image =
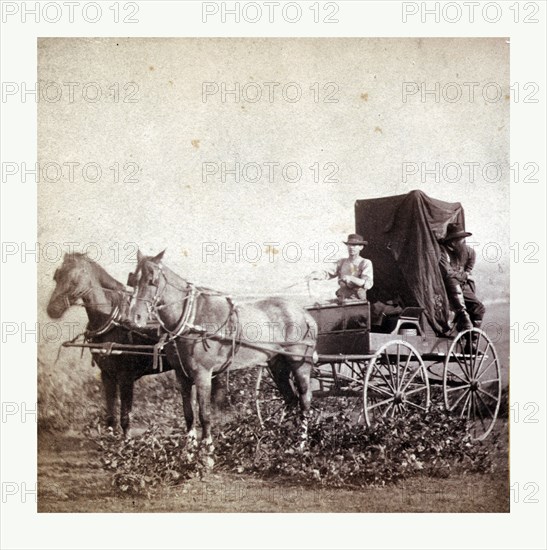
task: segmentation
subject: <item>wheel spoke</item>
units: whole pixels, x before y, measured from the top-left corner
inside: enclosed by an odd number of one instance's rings
[[[487,410],[490,417],[491,418],[495,417],[494,416],[494,412],[493,414],[488,404],[481,398],[480,393],[476,393],[478,398]]]
[[[465,411],[470,399],[471,393],[472,392],[467,392],[467,397],[464,403],[463,407],[459,416],[463,418]]]
[[[404,382],[407,371],[410,364],[412,353],[410,353],[407,357],[403,370],[401,377],[401,382]]]
[[[495,396],[486,391],[481,388],[477,388],[477,391],[486,395],[491,398],[494,402],[497,402],[498,398]]]
[[[470,410],[472,417],[473,422],[477,421],[476,420],[476,410],[475,395],[472,391],[471,395],[471,399]]]
[[[484,380],[480,383],[483,385],[492,383],[496,382],[500,382],[500,379],[498,378],[494,379]]]
[[[364,407],[366,423],[370,426],[374,420],[380,417],[393,417],[408,414],[410,407],[426,411],[429,404],[429,384],[423,361],[412,345],[402,341],[393,341],[383,345],[378,349],[365,373],[364,394],[365,402]],[[375,397],[378,402],[373,402]]]
[[[454,354],[454,357],[465,377],[468,377],[463,381],[469,381],[469,377],[470,378],[468,373],[466,367],[463,366],[460,361],[456,354]],[[462,377],[457,376],[460,378]]]
[[[417,388],[406,392],[405,391],[405,396],[411,395],[416,393],[418,392],[425,391],[428,389],[424,386],[421,386]]]
[[[352,363],[345,362],[345,363],[348,367],[353,375],[353,378],[358,380],[362,380],[364,377],[363,370],[360,368],[358,362],[357,364],[352,362]]]
[[[376,368],[388,387],[389,387],[393,394],[394,392],[395,394],[395,390],[393,387],[386,378],[383,373],[380,367],[382,366],[374,364],[373,368]]]
[[[453,371],[449,371],[449,374],[456,377],[460,380],[465,383],[467,383],[470,381],[467,379],[465,379],[460,376],[455,372]]]
[[[465,345],[463,341],[463,337],[458,340],[458,345],[460,349],[459,355],[460,355],[463,360],[464,364],[465,367],[462,367],[462,369],[467,377],[471,379],[471,373],[467,360],[467,356],[465,348]],[[456,359],[458,359],[456,353],[455,355]],[[458,360],[458,362],[461,366],[461,364]]]
[[[478,375],[481,370],[482,365],[485,358],[488,357],[487,351],[492,347],[490,343],[488,343],[488,344],[484,351],[481,355],[478,366],[477,367],[476,375],[478,376]],[[492,362],[486,368],[487,370]],[[494,361],[495,359],[495,353],[494,355]]]
[[[469,391],[464,391],[461,396],[457,399],[450,409],[450,410],[454,410],[458,404],[463,398],[465,396],[469,394]]]
[[[413,402],[405,400],[405,404],[420,409],[420,410],[427,411],[427,408],[423,406]]]
[[[393,403],[394,399],[393,397],[390,398],[376,403],[370,406],[366,406],[369,411],[374,409],[380,406],[384,405],[388,403]]]
[[[478,351],[480,346],[480,341],[482,337],[482,333],[478,332],[478,338],[476,342],[476,346],[473,345],[473,333],[474,332],[470,333],[470,342],[472,357],[472,366],[476,363]],[[480,363],[479,366],[480,368]]]
[[[446,390],[447,392],[460,391],[470,387],[470,384],[464,384],[466,385],[462,385],[455,387],[449,388]]]
[[[414,378],[420,373],[421,369],[419,364],[418,367],[415,371],[410,378],[408,382],[401,391],[404,393]]]
[[[477,376],[476,380],[480,380],[480,379],[490,368],[490,366],[497,363],[497,359],[498,358],[494,357],[491,362],[487,365],[487,367],[483,369],[481,373]]]
[[[368,387],[370,391],[371,390],[376,391],[385,395],[389,396],[390,398],[393,397],[393,394],[384,389],[380,387],[369,383]]]
[[[392,384],[392,388],[396,391],[395,380],[394,382],[393,373],[391,367],[392,366],[387,351],[387,347],[385,350],[384,348],[384,353],[386,360],[386,364],[388,368],[389,373]]]
[[[399,390],[400,388],[400,374],[399,370],[400,360],[400,346],[401,345],[397,344],[397,352],[395,365],[396,367],[396,389]]]

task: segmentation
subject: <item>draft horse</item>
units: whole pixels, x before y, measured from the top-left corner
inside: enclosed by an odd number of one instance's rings
[[[288,379],[292,373],[298,396],[302,417],[303,435],[305,434],[311,401],[311,387],[310,382],[317,331],[316,323],[307,311],[295,303],[284,299],[274,298],[236,305],[228,296],[214,290],[196,286],[176,274],[162,263],[165,250],[154,257],[143,255],[138,251],[138,268],[134,275],[135,289],[131,302],[128,321],[135,327],[144,327],[150,318],[155,317],[169,336],[169,344],[165,348],[168,359],[175,368],[182,394],[185,420],[188,431],[187,440],[187,455],[191,460],[198,445],[193,411],[189,397],[193,384],[196,390],[202,434],[201,445],[206,457],[206,464],[212,468],[214,447],[211,432],[211,387],[212,377],[229,369],[240,369],[268,363],[284,396],[294,395]]]
[[[126,315],[131,295],[123,284],[112,277],[98,264],[83,253],[65,254],[61,267],[56,270],[53,278],[56,286],[50,298],[47,308],[48,315],[54,319],[60,318],[70,306],[80,303],[85,307],[88,318],[88,325],[84,334],[86,341],[94,343],[109,342],[140,345],[145,344],[155,344],[159,339],[157,331],[143,328],[138,333],[120,325],[120,319]],[[159,373],[159,369],[154,370],[152,357],[143,355],[94,355],[93,360],[100,369],[106,402],[107,417],[106,422],[108,428],[113,429],[115,422],[115,407],[118,390],[120,399],[120,423],[124,436],[128,436],[130,424],[130,415],[133,403],[133,391],[135,381],[145,375]],[[164,371],[172,369],[171,365],[165,365]]]

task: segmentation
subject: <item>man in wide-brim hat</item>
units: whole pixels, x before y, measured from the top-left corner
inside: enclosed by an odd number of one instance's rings
[[[309,279],[322,280],[338,277],[339,288],[336,293],[339,300],[355,299],[366,300],[366,291],[373,287],[373,269],[371,260],[361,257],[360,253],[367,244],[368,244],[360,234],[349,234],[347,240],[342,242],[347,246],[348,253],[348,257],[340,259],[336,262],[336,267],[329,270],[315,271],[310,274]]]
[[[446,288],[449,301],[455,315],[455,323],[458,331],[468,330],[474,326],[478,328],[481,326],[485,311],[485,307],[478,299],[475,294],[475,283],[472,277],[472,271],[475,265],[476,255],[475,251],[465,243],[465,238],[473,235],[457,223],[449,223],[447,228],[445,237],[440,241],[441,249],[440,268]]]

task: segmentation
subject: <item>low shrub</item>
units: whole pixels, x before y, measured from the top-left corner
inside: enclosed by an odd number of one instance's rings
[[[370,429],[356,423],[342,412],[327,419],[310,421],[307,442],[301,449],[301,426],[296,416],[289,417],[284,423],[261,426],[256,418],[236,415],[224,424],[215,435],[217,470],[253,474],[263,477],[288,477],[292,482],[321,484],[332,487],[356,487],[370,485],[382,485],[417,475],[436,477],[447,477],[454,473],[488,472],[494,469],[495,440],[485,443],[472,441],[466,431],[465,420],[451,416],[439,407],[433,407],[429,412],[400,417],[385,419]],[[100,451],[103,466],[112,473],[113,484],[123,492],[134,493],[150,493],[154,488],[168,484],[178,484],[203,472],[202,462],[188,463],[185,459],[184,434],[175,432],[167,433],[156,427],[147,431],[138,438],[123,441],[109,435],[94,435]]]

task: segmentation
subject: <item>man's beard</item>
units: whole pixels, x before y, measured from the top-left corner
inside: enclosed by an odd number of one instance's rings
[[[455,241],[450,243],[449,243],[448,247],[451,251],[451,255],[459,262],[457,263],[463,263],[465,256],[466,250],[466,246],[463,241],[459,242]]]

